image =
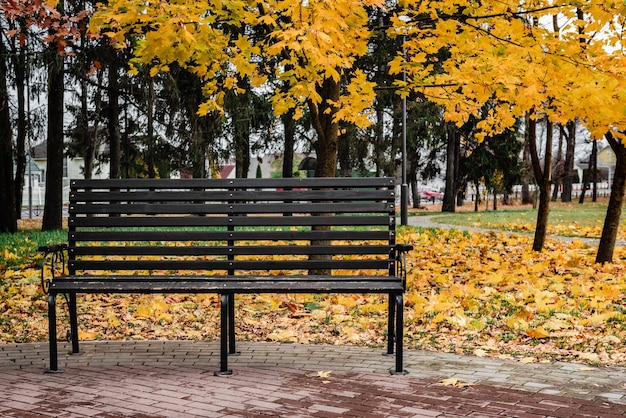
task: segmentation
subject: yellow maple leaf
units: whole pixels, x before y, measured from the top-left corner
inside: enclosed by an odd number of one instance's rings
[[[458,378],[448,378],[440,381],[439,383],[444,386],[451,386],[461,388],[472,386],[473,384],[469,382],[463,381],[462,379]]]
[[[536,327],[538,328],[534,328],[526,330],[526,335],[527,335],[532,338],[537,339],[542,339],[546,338],[550,336],[550,333],[547,331],[542,327]]]

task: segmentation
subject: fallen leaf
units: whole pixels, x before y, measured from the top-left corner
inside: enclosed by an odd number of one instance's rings
[[[444,386],[451,386],[461,388],[472,386],[472,383],[466,382],[459,378],[448,378],[440,381],[439,383]]]

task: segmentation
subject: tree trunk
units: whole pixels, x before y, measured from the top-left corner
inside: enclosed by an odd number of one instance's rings
[[[333,103],[338,103],[340,95],[340,87],[339,82],[331,78],[325,78],[321,86],[317,86],[317,92],[322,99],[320,103],[316,104],[309,100],[308,105],[311,115],[311,120],[314,128],[317,135],[317,139],[313,145],[316,152],[317,162],[315,173],[316,177],[336,177],[339,125],[334,119],[337,109]]]
[[[281,117],[284,129],[284,148],[283,159],[282,174],[283,178],[289,178],[293,177],[294,167],[294,157],[295,135],[295,131],[296,125],[294,119],[294,110],[290,110]]]
[[[147,157],[146,159],[148,178],[156,178],[155,148],[154,119],[155,100],[154,83],[153,78],[146,74],[148,87],[147,106]]]
[[[14,49],[14,52],[17,56],[15,62],[15,80],[17,95],[17,106],[18,110],[17,119],[16,158],[16,169],[14,174],[15,178],[15,194],[16,214],[18,219],[21,218],[24,183],[27,163],[26,158],[27,117],[26,106],[26,50],[22,46],[17,53]]]
[[[532,249],[539,252],[542,251],[545,241],[548,222],[550,197],[551,179],[552,144],[553,142],[553,124],[549,121],[546,122],[546,142],[543,168],[541,165],[537,149],[536,122],[529,114],[527,117],[527,124],[531,157],[535,176],[539,189],[539,203],[535,233]]]
[[[594,140],[592,146],[592,151],[590,161],[590,167],[592,178],[591,176],[592,188],[592,202],[597,202],[597,183],[598,179],[597,160],[597,141]]]
[[[605,135],[616,157],[616,164],[613,182],[605,219],[596,257],[596,262],[601,263],[612,262],[621,216],[626,186],[626,149],[621,141],[614,138],[610,132]]]
[[[13,173],[13,151],[12,134],[7,81],[6,52],[4,41],[0,39],[0,73],[0,126],[4,127],[0,132],[0,232],[8,232],[12,233],[17,232],[17,218],[15,198],[15,183]]]
[[[562,202],[572,202],[572,187],[576,173],[574,170],[575,148],[576,138],[576,121],[569,121],[566,125],[567,130],[566,141],[566,149],[564,167],[563,188],[561,198]]]
[[[110,179],[116,179],[121,177],[121,140],[119,122],[119,86],[118,79],[119,71],[115,55],[112,55],[108,70],[108,103],[107,126],[110,153],[109,157],[110,163]]]
[[[591,154],[589,160],[589,164],[586,176],[583,176],[583,184],[579,199],[579,204],[583,204],[584,202],[586,191],[589,187],[592,182],[593,184],[592,202],[595,202],[597,197],[596,192],[596,181],[597,159],[597,141],[593,140],[592,143],[592,149]]]
[[[525,141],[523,153],[523,157],[524,173],[522,178],[521,199],[521,204],[529,204],[533,203],[533,195],[530,191],[530,184],[532,168],[531,156],[530,155],[529,138],[528,134],[529,128],[526,124],[525,137]]]
[[[448,128],[447,153],[445,185],[445,189],[442,207],[442,212],[455,212],[456,204],[458,168],[460,153],[460,139],[455,126],[450,124]]]
[[[64,136],[64,59],[56,52],[56,45],[51,45],[48,53],[50,57],[48,72],[48,116],[47,139],[47,159],[45,203],[42,225],[42,231],[62,230],[62,210],[63,204],[62,200],[63,180]],[[64,8],[62,0],[57,7],[62,13]]]
[[[557,124],[557,126],[559,133],[557,152],[555,159],[552,166],[552,180],[554,187],[552,190],[552,194],[551,201],[556,202],[558,198],[558,195],[560,187],[563,184],[565,176],[565,171],[563,159],[563,142],[566,137],[565,132],[561,124]]]
[[[356,126],[342,122],[340,132],[338,139],[338,160],[340,177],[352,177],[353,169],[353,160],[354,162],[352,145],[355,141],[356,133]]]
[[[478,180],[477,179],[474,183],[474,187],[476,191],[474,202],[474,211],[477,212],[479,211],[480,200],[480,196],[479,191],[480,184]]]
[[[79,119],[77,125],[77,139],[80,144],[84,144],[81,150],[84,161],[83,174],[85,179],[91,179],[93,173],[95,158],[95,148],[94,137],[91,136],[89,130],[89,117],[88,94],[89,90],[86,76],[83,74],[80,83],[80,97],[81,109]]]

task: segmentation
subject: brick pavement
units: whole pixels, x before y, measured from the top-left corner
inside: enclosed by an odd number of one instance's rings
[[[232,357],[233,376],[215,377],[212,372],[218,369],[219,348],[216,342],[170,341],[138,341],[134,342],[88,342],[82,344],[83,354],[76,356],[61,356],[59,365],[66,370],[60,374],[43,374],[48,358],[47,343],[0,345],[0,417],[7,417],[240,417],[263,416],[300,417],[555,417],[561,418],[626,416],[626,368],[598,368],[566,363],[537,364],[409,350],[405,354],[405,362],[410,374],[406,376],[392,376],[386,371],[393,367],[393,359],[382,355],[380,349],[357,347],[262,343],[240,343],[241,356]],[[454,377],[472,385],[465,387],[443,386],[440,380]],[[59,352],[68,352],[69,346],[62,345]]]

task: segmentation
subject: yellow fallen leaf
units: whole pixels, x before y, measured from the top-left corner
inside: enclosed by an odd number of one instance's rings
[[[142,318],[150,318],[152,315],[152,310],[147,306],[140,306],[136,308],[135,317]]]
[[[111,317],[108,319],[108,323],[109,327],[114,328],[116,328],[121,325],[121,321],[116,317]]]
[[[92,331],[79,331],[79,340],[93,340],[98,336],[98,332]]]
[[[441,385],[448,386],[452,386],[461,388],[466,387],[472,386],[472,383],[466,382],[459,378],[446,378],[448,379],[444,379],[439,382]]]
[[[527,335],[532,338],[537,339],[542,339],[546,338],[550,336],[550,333],[547,331],[542,327],[539,327],[535,328],[526,330],[526,335]]]
[[[484,357],[487,355],[487,351],[483,349],[479,348],[478,348],[474,350],[473,354],[478,357]]]
[[[290,342],[297,342],[297,334],[294,330],[290,329],[286,329],[281,331],[275,332],[273,332],[268,335],[268,339],[273,340],[271,341]]]
[[[536,363],[537,361],[538,360],[534,357],[525,357],[521,359],[520,358],[520,363],[527,364]]]

